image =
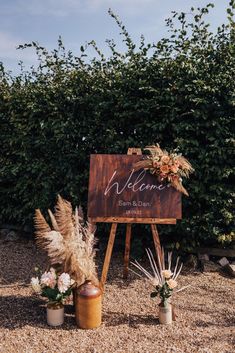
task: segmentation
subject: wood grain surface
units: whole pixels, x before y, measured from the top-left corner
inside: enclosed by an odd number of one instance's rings
[[[157,178],[145,170],[133,171],[133,164],[145,157],[138,155],[114,155],[98,154],[96,155],[91,155],[90,162],[89,194],[88,197],[88,216],[92,218],[106,217],[141,218],[174,219],[181,219],[182,215],[181,208],[181,193],[177,191],[172,187],[169,187],[158,182]]]

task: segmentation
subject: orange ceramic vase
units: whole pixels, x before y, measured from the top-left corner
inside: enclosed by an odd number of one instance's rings
[[[101,324],[102,298],[102,294],[101,290],[97,287],[93,285],[91,281],[87,281],[77,289],[75,297],[75,310],[76,322],[79,327],[83,329],[93,329],[99,327]]]

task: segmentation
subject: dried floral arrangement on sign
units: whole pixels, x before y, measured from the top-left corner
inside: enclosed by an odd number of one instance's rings
[[[169,153],[166,151],[161,149],[158,144],[153,146],[148,146],[144,149],[150,153],[146,158],[134,164],[133,168],[136,170],[143,168],[150,171],[150,173],[158,177],[159,181],[163,182],[164,180],[170,184],[177,190],[188,196],[187,190],[183,187],[182,182],[182,178],[187,177],[188,179],[190,172],[191,174],[194,170],[188,160],[184,158],[181,154],[173,153]]]
[[[88,223],[85,224],[83,214],[81,208],[76,208],[74,213],[73,211],[71,203],[58,196],[58,198],[54,215],[49,209],[48,211],[52,227],[48,224],[39,209],[36,210],[35,217],[36,239],[37,243],[42,249],[46,250],[52,265],[59,265],[61,272],[66,272],[76,281],[77,287],[87,280],[91,280],[94,284],[98,284],[98,279],[95,262],[95,252],[94,248],[95,242],[94,233],[95,231],[94,226]]]

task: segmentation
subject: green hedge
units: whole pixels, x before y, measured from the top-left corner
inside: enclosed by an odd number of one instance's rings
[[[146,44],[143,37],[138,48],[132,41],[125,27],[113,13],[109,12],[119,26],[123,40],[127,46],[126,53],[119,53],[113,40],[107,42],[112,55],[106,59],[93,42],[81,48],[81,56],[77,57],[64,49],[62,41],[58,40],[58,48],[51,52],[34,42],[19,47],[23,48],[34,47],[38,55],[38,67],[27,72],[23,71],[16,77],[5,71],[3,64],[0,69],[0,118],[1,124],[0,175],[0,190],[1,208],[0,223],[32,224],[34,209],[39,207],[44,210],[54,205],[57,193],[77,204],[81,203],[86,209],[89,166],[89,154],[94,153],[125,153],[130,146],[142,147],[157,142],[163,147],[170,150],[177,147],[192,164],[196,171],[185,185],[190,194],[190,198],[184,198],[183,220],[174,228],[164,226],[162,232],[169,234],[183,246],[214,242],[231,237],[234,226],[232,211],[234,199],[233,182],[234,123],[235,109],[235,27],[233,19],[234,1],[231,1],[228,10],[228,23],[220,27],[216,33],[211,33],[204,19],[212,4],[200,9],[191,9],[191,14],[175,13],[167,22],[170,32],[169,36],[154,44]],[[91,45],[96,51],[96,57],[89,61],[85,52]]]

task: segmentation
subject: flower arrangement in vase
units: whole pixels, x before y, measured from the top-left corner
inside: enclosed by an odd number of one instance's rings
[[[90,280],[94,283],[98,283],[96,265],[94,260],[95,254],[94,246],[95,244],[95,239],[94,235],[95,231],[95,227],[89,223],[85,223],[83,213],[80,207],[76,207],[74,213],[73,211],[71,203],[65,200],[59,195],[58,198],[54,214],[49,209],[48,211],[51,225],[47,222],[39,209],[36,210],[35,215],[35,219],[36,239],[38,246],[46,251],[50,261],[51,265],[55,265],[62,272],[68,273],[75,281],[77,286],[83,284],[86,280]]]
[[[144,150],[148,151],[150,154],[144,157],[144,159],[134,164],[133,167],[136,170],[143,168],[150,171],[150,173],[158,178],[160,182],[165,182],[172,186],[177,190],[188,196],[187,190],[183,187],[182,182],[182,178],[188,178],[190,173],[192,173],[194,170],[188,160],[181,155],[175,152],[169,153],[165,150],[162,150],[158,144],[151,146],[147,146]]]
[[[52,266],[49,271],[45,271],[41,276],[33,277],[31,280],[31,285],[34,292],[43,297],[47,297],[47,321],[49,325],[53,326],[57,326],[63,324],[64,318],[64,305],[69,296],[71,295],[73,286],[75,282],[69,275],[68,273],[64,273],[58,274]]]
[[[73,291],[75,308],[75,313],[77,324],[81,321],[79,317],[82,313],[78,310],[81,301],[80,290],[83,285],[89,281],[89,288],[96,287],[92,289],[98,291],[99,284],[95,261],[95,249],[94,251],[95,239],[94,235],[96,227],[89,223],[85,223],[83,213],[81,207],[77,208],[73,211],[71,203],[58,196],[54,214],[48,209],[51,226],[44,218],[40,210],[36,210],[35,218],[36,240],[38,245],[47,252],[51,264],[56,266],[62,272],[68,273],[75,282]],[[99,290],[99,298],[95,300],[92,311],[96,311],[96,322],[93,320],[91,324],[87,322],[86,328],[98,327],[101,322],[101,304],[102,294]],[[89,311],[92,304],[92,299],[88,297],[85,313],[85,320],[89,321],[90,316]],[[83,307],[84,310],[84,302]]]
[[[159,313],[159,319],[160,323],[164,324],[168,324],[172,323],[172,306],[170,300],[174,290],[178,286],[177,279],[182,269],[183,265],[182,263],[179,267],[179,257],[177,257],[176,263],[174,268],[172,268],[172,252],[168,253],[168,259],[166,267],[164,255],[164,251],[162,248],[162,258],[160,258],[158,254],[157,259],[157,264],[152,253],[150,249],[146,249],[148,257],[153,273],[153,275],[143,267],[136,261],[131,263],[142,272],[151,282],[155,289],[150,294],[151,298],[160,296]],[[185,286],[180,289],[176,290],[177,293],[190,286]],[[139,274],[132,270],[135,273],[139,276]]]

